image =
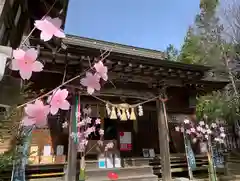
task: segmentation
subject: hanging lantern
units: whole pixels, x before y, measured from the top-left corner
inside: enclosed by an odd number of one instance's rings
[[[124,107],[122,110],[121,120],[123,121],[127,121],[128,120]]]
[[[115,112],[115,107],[113,105],[110,117],[110,119],[117,119],[116,110]]]
[[[130,120],[136,120],[136,116],[134,110],[134,108],[131,108],[131,111]]]
[[[143,109],[141,105],[139,105],[138,108],[138,114],[139,116],[143,116]]]

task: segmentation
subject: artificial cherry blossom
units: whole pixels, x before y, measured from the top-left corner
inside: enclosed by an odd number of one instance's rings
[[[184,122],[185,124],[189,124],[191,122],[187,119],[185,119]]]
[[[82,85],[87,87],[87,91],[90,95],[94,93],[95,90],[99,91],[101,87],[99,82],[100,80],[99,76],[96,75],[98,74],[94,74],[94,76],[92,73],[88,72],[86,73],[86,77],[81,79],[81,83]]]
[[[218,129],[222,132],[224,132],[224,128],[222,127],[221,127]]]
[[[226,136],[226,134],[225,133],[221,133],[220,136],[220,137],[225,138]]]
[[[101,129],[100,128],[99,133],[101,136],[104,135],[104,131],[105,130]]]
[[[41,100],[36,100],[34,104],[27,104],[27,106],[25,108],[25,112],[27,116],[23,118],[23,125],[27,126],[34,125],[38,127],[41,127],[47,125],[47,115],[49,114],[50,110],[48,105],[45,106]]]
[[[101,121],[98,117],[95,121],[95,124],[101,124]]]
[[[200,126],[204,126],[205,125],[204,121],[200,121],[199,124]]]
[[[68,95],[68,93],[67,89],[58,89],[57,91],[53,92],[52,97],[51,95],[48,99],[48,103],[50,104],[50,111],[52,115],[55,115],[58,111],[60,109],[64,110],[68,110],[70,109],[70,105],[68,101],[66,99]]]
[[[65,35],[62,29],[60,28],[62,24],[62,20],[58,18],[52,18],[48,16],[40,20],[36,20],[35,23],[35,27],[41,31],[41,33],[40,38],[44,41],[48,41],[54,36],[58,37],[59,38],[64,38],[65,36]]]
[[[217,126],[217,124],[216,123],[212,123],[211,126],[212,128],[216,128]]]
[[[68,123],[66,121],[62,124],[62,128],[67,128],[68,127]]]
[[[108,71],[107,67],[103,65],[102,61],[97,62],[99,63],[95,63],[94,68],[95,68],[97,73],[103,80],[107,81],[108,79],[108,73],[107,75]]]
[[[13,59],[10,67],[12,70],[19,71],[21,78],[25,80],[25,79],[28,80],[31,78],[32,74],[32,72],[38,72],[42,71],[44,66],[43,65],[41,62],[37,61],[36,60],[38,56],[38,51],[33,48],[31,48],[25,51],[21,49],[18,49],[13,51]]]
[[[181,129],[177,126],[176,128],[175,126],[175,131],[179,132],[180,130]]]

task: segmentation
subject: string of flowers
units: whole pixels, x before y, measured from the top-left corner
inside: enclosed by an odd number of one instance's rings
[[[192,139],[193,143],[196,143],[197,141],[198,140],[202,142],[207,141],[211,138],[211,142],[214,141],[221,144],[224,143],[224,139],[226,135],[224,129],[225,128],[221,126],[220,123],[216,122],[210,124],[210,125],[204,122],[205,121],[200,121],[198,124],[194,123],[187,119],[185,119],[180,125],[175,127],[175,131],[182,132],[184,132]]]
[[[215,144],[224,144],[224,140],[226,136],[225,132],[224,127],[221,126],[220,122],[214,122],[209,125],[205,121],[201,121],[198,123],[194,123],[190,121],[186,118],[183,122],[183,124],[181,121],[180,125],[175,127],[175,131],[186,133],[187,137],[191,139],[194,144],[198,141],[207,143],[207,153],[209,165],[209,179],[213,181],[216,181],[216,172],[215,167],[213,161],[213,156],[212,145]]]

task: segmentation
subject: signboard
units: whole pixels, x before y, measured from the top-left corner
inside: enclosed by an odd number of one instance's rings
[[[120,132],[120,151],[131,151],[132,149],[132,133],[130,132]]]

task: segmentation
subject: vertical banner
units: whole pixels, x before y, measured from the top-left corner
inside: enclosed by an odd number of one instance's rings
[[[223,150],[217,148],[217,146],[213,146],[212,149],[213,163],[216,168],[223,168],[224,166],[224,161]]]
[[[187,141],[187,160],[188,158],[189,165],[193,171],[194,170],[196,169],[196,165],[195,156],[191,146],[190,140],[189,139],[185,140]]]
[[[28,160],[29,150],[29,146],[31,135],[33,128],[34,127],[30,126],[28,127],[22,127],[21,138],[23,139],[22,141],[22,145],[17,145],[16,152],[17,158],[15,158],[13,165],[12,176],[11,181],[24,181],[26,180],[25,175],[25,168]]]
[[[195,158],[191,145],[190,141],[186,135],[185,130],[183,133],[185,147],[186,157],[187,157],[188,171],[190,180],[194,179],[193,178],[193,172],[192,172],[195,168],[196,170],[196,163]]]

